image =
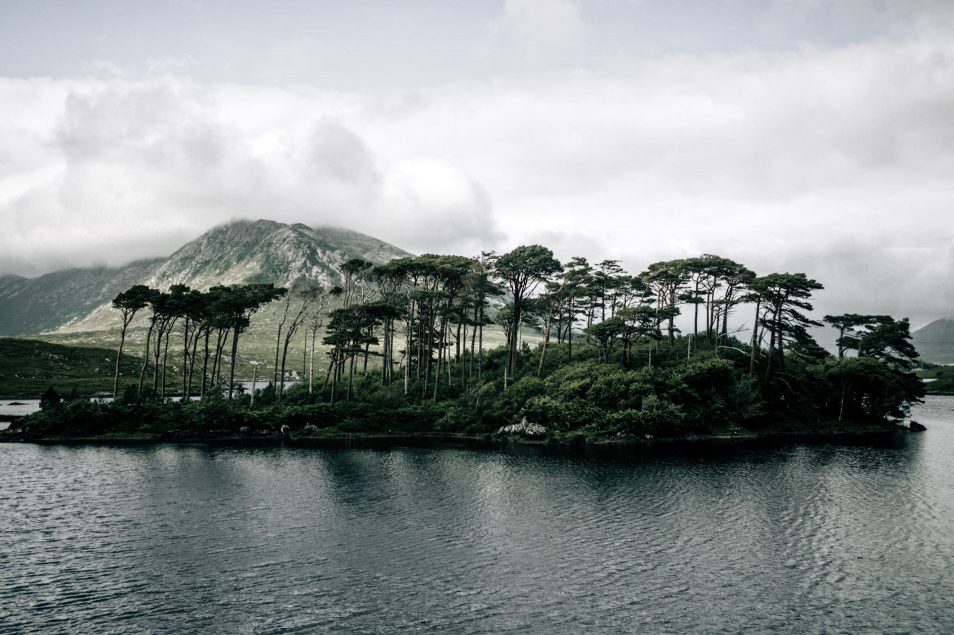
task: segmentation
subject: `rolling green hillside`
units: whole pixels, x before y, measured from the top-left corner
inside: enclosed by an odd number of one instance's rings
[[[249,361],[259,362],[257,376],[259,380],[268,380],[273,376],[277,323],[281,316],[281,302],[275,302],[254,315],[249,330],[241,335],[236,370],[237,379],[249,381],[253,378],[253,369]],[[114,351],[118,343],[118,327],[104,330],[84,332],[60,332],[37,335],[38,340],[67,348],[87,350],[91,346]],[[305,333],[301,332],[294,339],[289,348],[286,368],[289,378],[296,379],[306,374],[308,366],[304,353]],[[137,363],[141,363],[148,318],[137,319],[127,336],[125,351]],[[181,370],[181,331],[176,329],[170,348],[170,372],[167,385],[170,389],[179,389],[178,374]],[[321,381],[328,366],[327,347],[320,344],[325,332],[323,328],[318,334],[316,342],[319,349],[315,356],[315,376]],[[491,325],[484,329],[484,349],[489,350],[505,344],[504,332],[498,325]],[[521,339],[533,348],[543,337],[538,330],[523,328],[521,332]],[[377,366],[377,359],[372,357],[371,366]]]
[[[935,394],[954,395],[954,367],[944,366],[935,366],[937,367],[926,368],[918,370],[918,376],[926,380],[925,389],[928,394]]]
[[[88,347],[66,346],[35,340],[11,338],[0,338],[0,398],[38,398],[50,385],[62,394],[67,394],[75,388],[79,394],[90,395],[99,392],[111,392],[112,388],[116,350]],[[139,359],[124,355],[122,373],[126,377],[138,377]]]

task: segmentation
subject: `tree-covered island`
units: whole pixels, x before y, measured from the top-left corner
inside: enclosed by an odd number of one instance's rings
[[[43,409],[21,422],[24,438],[70,437],[180,439],[283,436],[325,438],[351,434],[487,436],[515,423],[518,432],[559,442],[612,442],[670,438],[849,433],[887,429],[924,395],[923,383],[913,372],[918,355],[910,341],[908,320],[882,315],[827,315],[823,321],[837,331],[837,354],[831,354],[814,341],[810,331],[823,323],[811,317],[811,295],[823,286],[800,272],[759,275],[731,259],[711,255],[653,263],[639,275],[629,275],[612,259],[593,264],[580,257],[560,264],[547,247],[527,244],[502,255],[486,252],[475,258],[434,255],[400,258],[378,266],[356,258],[343,264],[341,285],[328,289],[304,278],[284,289],[267,283],[211,287],[203,292],[177,284],[165,291],[137,285],[119,294],[112,303],[121,318],[112,401],[62,400],[52,388],[44,397]],[[247,360],[261,389],[250,391],[236,380],[237,361],[242,359],[242,336],[261,306],[278,306],[273,360]],[[137,318],[145,330],[137,374],[121,373],[128,330]],[[289,343],[302,340],[304,355],[290,360]]]

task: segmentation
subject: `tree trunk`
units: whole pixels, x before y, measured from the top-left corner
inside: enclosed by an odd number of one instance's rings
[[[694,288],[694,293],[693,297],[694,301],[694,321],[693,340],[698,336],[698,332],[699,296],[699,283],[697,282]]]
[[[471,355],[469,361],[469,379],[472,380],[474,373],[473,373],[476,354],[476,342],[478,327],[479,329],[478,318],[479,308],[475,305],[474,316],[474,323],[471,332],[471,340],[470,349]]]
[[[331,383],[330,403],[333,407],[335,403],[337,379],[337,346],[333,352],[331,362],[328,369],[325,382],[328,383],[334,371],[335,376]]]
[[[754,366],[759,343],[758,337],[759,329],[759,318],[761,302],[761,298],[758,298],[756,303],[755,318],[753,326],[753,330],[751,343],[750,360],[750,375],[754,374]]]
[[[237,354],[237,344],[239,336],[239,329],[236,325],[233,330],[231,353],[230,360],[230,369],[228,389],[228,399],[231,400],[233,396],[233,390],[236,358]]]
[[[276,345],[273,368],[273,385],[277,387],[279,380],[279,357],[281,345],[281,335],[284,323],[284,320],[279,323],[276,340]],[[278,394],[276,390],[276,397]]]
[[[211,332],[211,327],[206,327],[204,338],[204,353],[202,375],[202,385],[200,391],[200,398],[204,397],[205,393],[206,384],[208,377],[209,344],[209,340]]]
[[[298,328],[289,327],[284,341],[281,359],[280,388],[277,392],[277,395],[279,399],[283,396],[285,380],[285,373],[288,350],[292,339]]]
[[[478,344],[479,348],[478,355],[479,355],[478,364],[478,384],[482,378],[483,352],[483,330],[485,318],[483,303],[481,304],[479,313],[480,313]]]
[[[542,375],[542,370],[550,336],[550,319],[549,308],[548,310],[548,314],[545,318],[544,323],[544,338],[538,368],[538,376]]]
[[[218,349],[216,357],[217,361],[217,366],[215,372],[215,383],[216,387],[220,387],[222,382],[221,376],[224,363],[223,362],[223,354],[225,345],[229,342],[230,334],[229,328],[222,331],[222,339]]]
[[[462,326],[463,317],[460,322],[458,320],[457,325],[455,339],[455,363],[459,364],[461,359],[461,338]],[[466,332],[465,335],[466,338]]]
[[[193,334],[191,352],[189,362],[188,378],[184,397],[185,401],[189,401],[191,398],[191,394],[194,372],[195,362],[198,343],[200,333],[200,329],[196,327]]]
[[[414,318],[415,303],[413,298],[410,303],[410,309],[408,313],[408,319],[406,324],[405,351],[404,385],[403,387],[404,395],[407,396],[409,391],[409,383],[411,358],[411,349]]]
[[[330,357],[331,358],[329,364],[325,379],[322,385],[322,391],[328,386],[332,376],[332,372],[336,372],[337,364],[338,347],[339,346],[335,345],[331,352]]]
[[[161,381],[160,398],[161,402],[165,397],[165,393],[167,370],[168,354],[169,342],[173,325],[170,326],[166,333],[163,352],[162,371]]]
[[[120,342],[117,354],[115,368],[113,392],[113,400],[117,400],[120,369],[120,363],[127,329],[128,325],[131,320],[131,315],[128,321],[124,316],[120,336]]]
[[[433,391],[432,401],[437,402],[438,389],[440,381],[440,376],[442,368],[442,364],[444,349],[444,336],[445,326],[444,322],[446,316],[442,317],[438,334],[437,357],[434,376]]]
[[[148,363],[150,342],[155,321],[154,319],[150,321],[150,326],[147,332],[147,336],[145,340],[145,349],[143,359],[143,363],[140,371],[138,391],[137,395],[141,398],[146,369]]]
[[[508,375],[511,380],[515,370],[515,361],[517,348],[518,336],[521,320],[522,307],[515,296],[514,302],[512,327],[510,337],[511,341],[508,359],[507,375],[505,375],[505,384],[504,388],[506,389],[508,381]]]
[[[160,327],[157,333],[154,356],[153,392],[153,400],[158,393],[159,385],[159,367],[162,354],[161,350],[163,341],[165,326],[169,323],[165,320],[160,322]]]
[[[209,379],[209,390],[217,389],[220,364],[221,360],[221,350],[224,343],[222,330],[218,328],[216,335],[216,340],[212,357],[212,370]]]
[[[424,374],[421,399],[426,399],[429,380],[432,366],[433,348],[433,341],[434,333],[433,322],[434,320],[433,315],[428,318],[428,341],[426,349],[427,353],[426,366]]]
[[[182,401],[186,401],[186,395],[185,395],[188,377],[189,355],[190,342],[189,335],[189,330],[190,320],[187,315],[184,321],[183,342],[183,358],[182,375],[181,390],[183,394],[182,397]]]
[[[317,329],[313,329],[311,337],[311,348],[308,371],[309,383],[309,395],[313,394],[314,361],[315,353],[315,342]]]
[[[353,394],[353,381],[356,357],[356,353],[352,352],[350,356],[349,367],[348,388],[346,398],[346,402],[350,402],[352,398]]]

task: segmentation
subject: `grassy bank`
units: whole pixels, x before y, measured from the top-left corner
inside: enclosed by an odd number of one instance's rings
[[[116,352],[107,348],[59,345],[37,340],[13,338],[0,338],[0,399],[39,398],[48,387],[53,386],[64,395],[73,392],[83,395],[112,391]],[[138,376],[140,361],[133,357],[124,355],[121,371],[125,377]]]
[[[954,366],[935,366],[928,368],[923,368],[918,370],[918,376],[923,379],[932,380],[925,383],[925,389],[927,394],[942,395],[954,395]]]

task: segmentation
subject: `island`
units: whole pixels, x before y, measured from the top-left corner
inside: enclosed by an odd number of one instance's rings
[[[637,276],[628,274],[612,259],[593,264],[580,257],[561,264],[547,247],[526,244],[504,254],[483,253],[479,258],[433,255],[401,257],[376,265],[357,257],[343,263],[341,284],[328,289],[304,276],[285,287],[266,282],[212,286],[203,291],[177,283],[164,290],[134,284],[111,302],[119,321],[110,399],[92,400],[81,394],[62,395],[51,385],[43,395],[40,411],[14,422],[4,436],[24,440],[252,441],[329,442],[390,438],[479,443],[503,439],[556,444],[642,444],[681,440],[718,440],[872,434],[893,432],[924,393],[907,319],[849,313],[824,316],[824,322],[837,331],[837,352],[828,352],[811,335],[823,323],[810,317],[812,294],[823,286],[801,272],[758,275],[731,259],[710,255],[654,263]],[[262,307],[268,308],[273,351],[270,376],[259,379],[259,362],[241,354],[245,333]],[[138,318],[145,329],[138,358],[127,355],[126,333]],[[294,362],[288,354],[292,338],[304,338],[304,356]],[[745,341],[739,338],[746,324],[730,323],[745,307],[748,320]]]

